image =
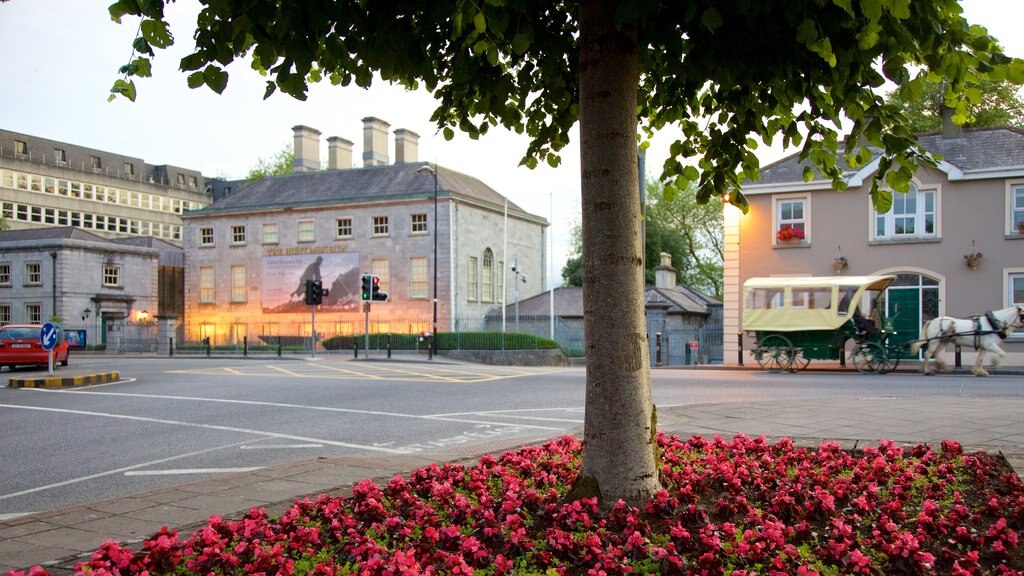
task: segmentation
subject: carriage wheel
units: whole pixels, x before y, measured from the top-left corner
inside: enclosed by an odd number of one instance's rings
[[[880,374],[886,374],[892,372],[898,367],[900,360],[899,351],[891,348],[886,348],[886,353],[885,355],[879,371]]]
[[[789,339],[781,335],[773,334],[762,339],[755,350],[755,356],[761,368],[772,372],[776,372],[788,370],[793,363],[795,354],[793,346]]]
[[[891,363],[884,348],[874,343],[864,343],[859,345],[853,354],[853,362],[858,371],[865,373],[884,373]]]
[[[794,372],[798,372],[804,370],[809,365],[811,360],[805,357],[803,353],[802,349],[798,349],[793,357],[793,361],[789,369]]]

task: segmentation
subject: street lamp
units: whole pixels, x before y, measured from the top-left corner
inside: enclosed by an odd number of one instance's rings
[[[433,195],[434,204],[433,239],[433,305],[432,328],[432,339],[430,345],[428,356],[431,360],[436,353],[437,333],[438,275],[438,178],[435,162],[434,168],[427,164],[422,165],[417,171],[420,174],[429,174],[433,176],[433,182],[434,186]]]

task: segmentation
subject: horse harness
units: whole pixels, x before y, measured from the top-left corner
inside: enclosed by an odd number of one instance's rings
[[[1005,340],[1008,335],[1007,329],[1008,325],[997,320],[994,316],[992,311],[988,311],[982,316],[971,317],[974,323],[975,329],[973,333],[974,337],[974,346],[975,350],[980,349],[980,337],[989,334],[997,334],[1001,340]],[[992,329],[983,331],[981,323],[982,317],[988,322]]]

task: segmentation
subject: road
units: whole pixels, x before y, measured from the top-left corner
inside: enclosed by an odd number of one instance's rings
[[[76,357],[76,367],[121,371],[121,382],[72,390],[0,389],[0,456],[0,519],[55,509],[272,465],[338,455],[382,455],[456,448],[499,439],[536,440],[582,430],[586,369],[499,367],[441,362],[357,361],[335,356],[313,360],[292,358],[217,359],[195,358],[132,359],[96,357]],[[922,377],[916,374],[862,375],[850,372],[783,374],[730,370],[654,370],[654,400],[660,406],[816,398],[874,398],[900,396],[1024,396],[1024,377],[1002,376],[980,379],[967,376]]]

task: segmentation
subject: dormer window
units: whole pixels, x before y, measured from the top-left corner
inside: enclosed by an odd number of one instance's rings
[[[133,163],[125,162],[124,165],[124,173],[127,178],[134,178],[135,174],[134,167]]]
[[[54,148],[54,158],[57,165],[63,166],[67,164],[66,150],[59,148]]]
[[[90,163],[91,167],[94,171],[98,172],[102,170],[102,162],[100,157],[96,156],[90,156]]]
[[[27,142],[18,140],[15,140],[15,152],[16,156],[23,157],[28,156],[28,149]]]

